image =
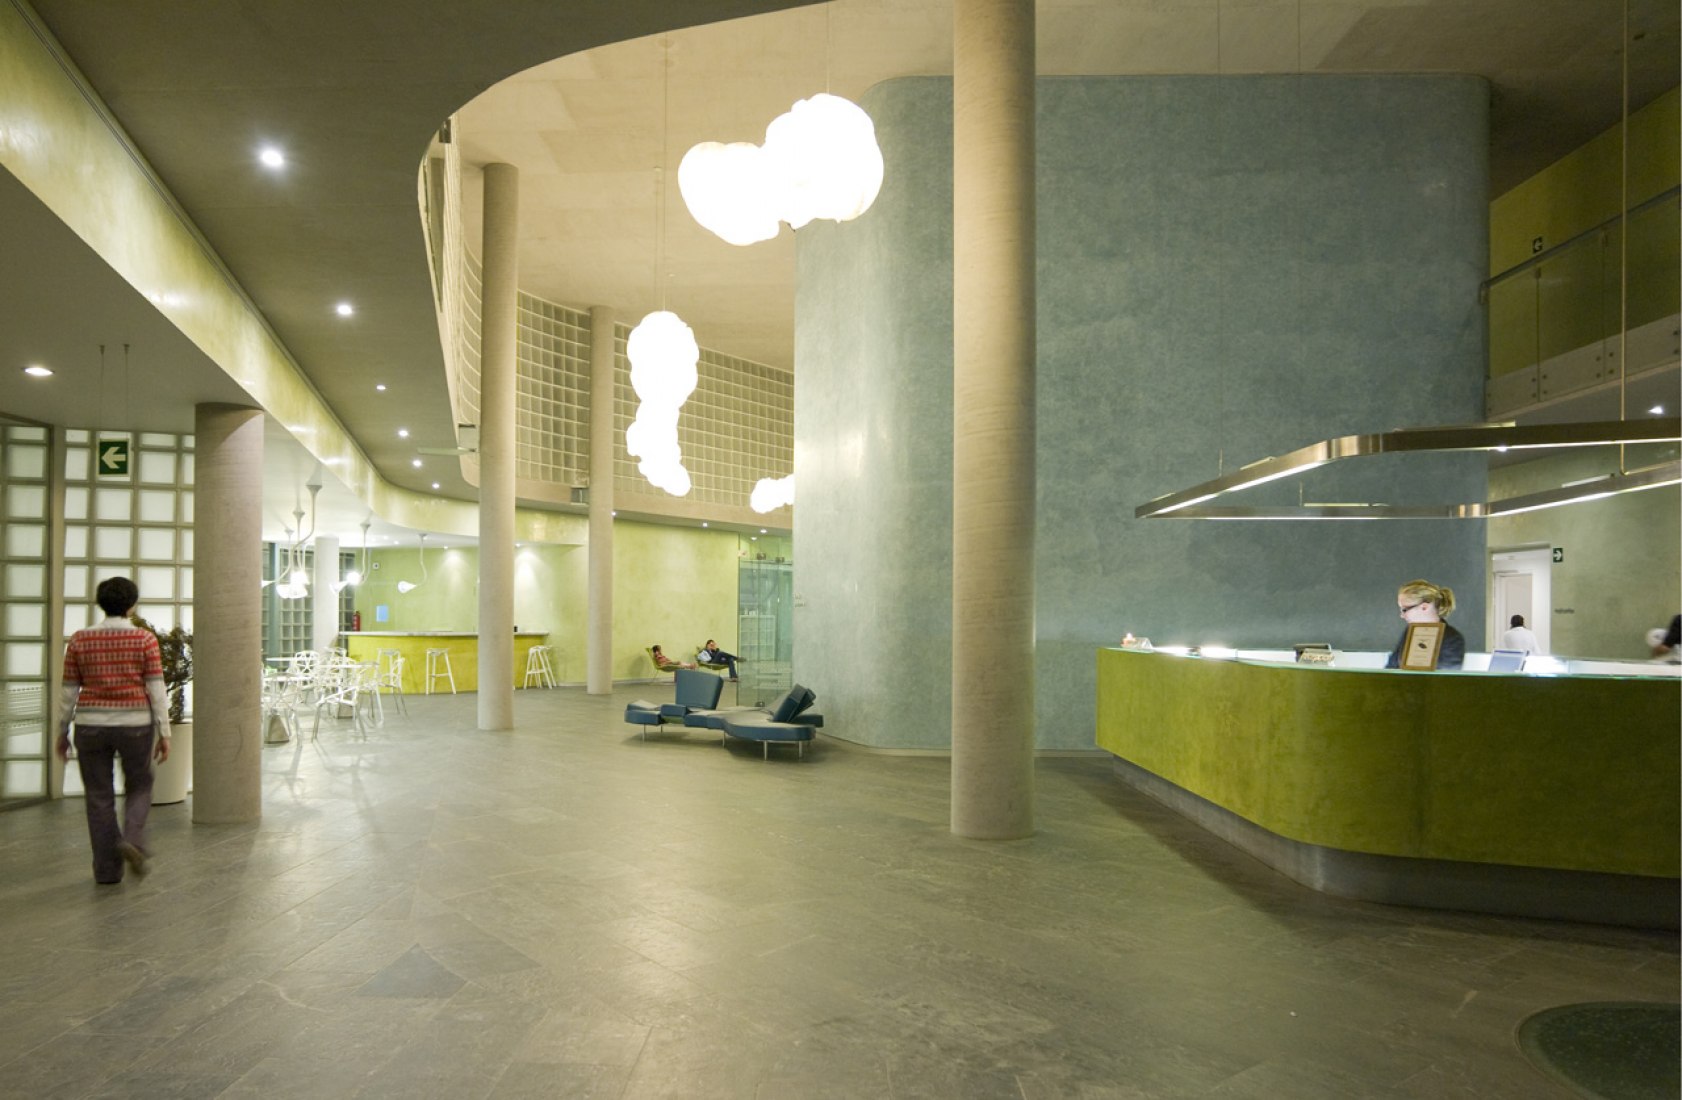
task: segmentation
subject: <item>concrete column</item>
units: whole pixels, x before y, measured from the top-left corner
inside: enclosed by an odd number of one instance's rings
[[[956,0],[954,15],[954,206],[953,731],[951,828],[956,835],[982,839],[1015,839],[1034,832],[1033,785],[1034,722],[1035,320],[1035,191],[1034,187],[1035,37],[1033,0]]]
[[[587,694],[611,694],[613,686],[612,652],[613,638],[613,539],[614,411],[616,348],[613,311],[605,306],[591,309],[591,355],[589,444],[588,627]]]
[[[513,728],[513,582],[515,487],[518,169],[508,164],[490,164],[484,168],[483,213],[479,453],[479,482],[478,729],[504,730]]]
[[[264,423],[260,409],[203,403],[195,407],[194,645],[193,822],[228,825],[256,820],[261,815],[261,517]]]
[[[333,586],[339,581],[339,538],[323,536],[314,541],[313,574],[311,590],[312,610],[312,647],[318,651],[332,646],[339,632],[339,596]]]

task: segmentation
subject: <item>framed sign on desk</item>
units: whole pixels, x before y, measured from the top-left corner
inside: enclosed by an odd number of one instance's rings
[[[1435,671],[1445,630],[1445,624],[1441,622],[1410,623],[1405,637],[1399,665],[1402,670]]]

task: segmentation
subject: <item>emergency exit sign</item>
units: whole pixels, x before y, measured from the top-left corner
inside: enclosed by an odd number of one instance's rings
[[[128,477],[130,468],[130,442],[126,439],[100,440],[95,453],[97,474],[102,477]]]

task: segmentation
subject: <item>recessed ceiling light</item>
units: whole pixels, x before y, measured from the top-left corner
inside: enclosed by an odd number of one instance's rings
[[[416,458],[412,460],[412,466],[415,468],[421,468],[423,464],[421,458]]]
[[[54,373],[51,369],[44,366],[32,364],[23,368],[23,371],[26,375],[43,378],[52,376]]]
[[[757,536],[750,536],[750,541],[757,541]]]
[[[704,520],[701,525],[703,528],[707,528],[711,525]]]
[[[760,529],[760,534],[767,534],[767,529]]]
[[[438,490],[441,488],[441,484],[437,482],[433,482],[430,487],[434,490]]]
[[[259,160],[266,168],[275,169],[283,168],[286,162],[284,154],[279,148],[272,146],[266,146],[261,149],[258,155]]]
[[[409,431],[405,428],[400,428],[396,430],[399,438],[407,438],[409,435]]]
[[[384,392],[387,390],[387,386],[382,383],[374,385],[377,392]]]
[[[1657,416],[1658,415],[1663,415],[1665,411],[1665,407],[1662,405],[1656,405],[1649,409],[1650,414]]]
[[[335,307],[335,312],[342,317],[348,317],[353,315],[355,311],[354,306],[348,302],[338,302]]]

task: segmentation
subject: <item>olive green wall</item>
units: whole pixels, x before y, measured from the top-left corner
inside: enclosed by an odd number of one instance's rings
[[[644,648],[659,641],[673,657],[692,661],[694,650],[710,636],[729,650],[737,644],[737,572],[743,541],[731,532],[620,522],[615,525],[613,679],[642,680],[655,675]],[[409,594],[397,592],[397,581],[421,582],[417,549],[370,550],[368,578],[356,589],[355,605],[366,631],[476,630],[477,626],[478,549],[429,548],[425,553],[428,579]],[[587,644],[587,552],[584,547],[527,544],[516,550],[514,578],[515,622],[522,630],[546,630],[555,649],[554,671],[562,683],[581,683],[585,680]],[[387,623],[375,622],[375,607],[383,603],[390,609]]]
[[[1563,550],[1563,560],[1551,566],[1551,653],[1561,657],[1644,658],[1649,655],[1643,634],[1652,627],[1665,626],[1682,608],[1682,491],[1673,486],[1489,520],[1487,537],[1491,551],[1543,545]],[[1540,460],[1490,469],[1490,489],[1493,500],[1549,488],[1616,470],[1615,448],[1572,451]],[[1626,462],[1633,468],[1676,455],[1674,449],[1631,448]]]
[[[1619,230],[1572,244],[1531,269],[1493,285],[1490,294],[1490,375],[1519,369],[1618,333],[1621,288]],[[1535,240],[1548,250],[1617,216],[1620,204],[1622,151],[1620,128],[1616,126],[1495,200],[1490,207],[1490,275],[1505,273],[1531,259]],[[1677,199],[1631,215],[1628,254],[1628,322],[1630,329],[1677,313],[1682,286]],[[1631,209],[1679,186],[1679,93],[1674,88],[1629,118],[1629,202]]]
[[[710,637],[732,652],[737,643],[737,613],[738,535],[727,532],[623,522],[615,524],[614,600],[614,679],[643,678],[654,673],[644,650],[651,644],[660,643],[669,657],[691,662],[698,647]]]

